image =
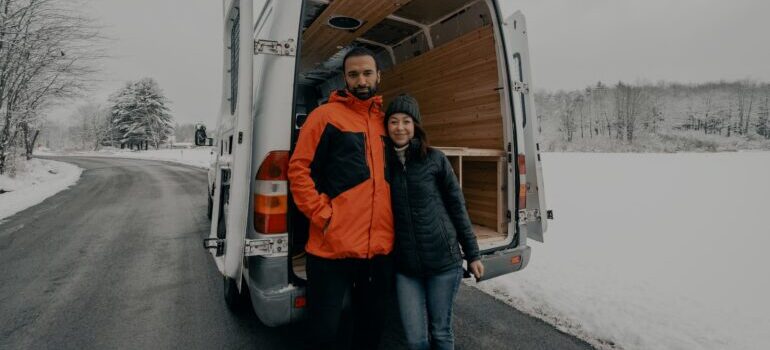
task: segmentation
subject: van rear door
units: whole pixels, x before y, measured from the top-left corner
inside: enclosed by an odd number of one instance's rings
[[[514,122],[518,131],[517,144],[518,161],[517,167],[524,163],[525,169],[518,169],[519,177],[518,198],[523,199],[526,195],[525,205],[521,208],[518,199],[516,202],[516,213],[520,227],[520,243],[526,243],[524,236],[542,242],[547,228],[547,218],[549,214],[546,209],[540,150],[540,145],[538,141],[538,122],[536,115],[529,54],[526,21],[524,15],[518,11],[503,21],[502,29],[509,76],[509,84],[514,105]]]
[[[531,74],[527,34],[525,18],[521,12],[517,12],[501,22],[499,27],[502,37],[504,63],[507,68],[507,93],[512,109],[511,120],[505,123],[513,129],[508,131],[511,136],[506,152],[509,164],[508,195],[508,203],[513,203],[508,215],[511,222],[508,230],[516,228],[517,238],[507,247],[482,251],[482,261],[485,267],[485,274],[479,281],[489,279],[523,269],[529,262],[531,249],[527,244],[527,237],[543,242],[543,234],[546,230],[546,215],[543,183],[537,134],[538,129],[531,81]],[[495,10],[500,14],[499,7]]]
[[[220,136],[227,144],[225,155],[219,158],[215,191],[220,192],[215,195],[209,241],[216,244],[208,245],[204,240],[204,246],[217,249],[211,252],[219,269],[226,277],[235,281],[240,289],[245,243],[245,236],[248,225],[251,182],[252,134],[252,92],[254,47],[253,30],[253,0],[241,0],[238,6],[226,6],[224,26],[226,50],[224,54],[225,68],[223,74],[225,86],[231,87],[223,91],[222,104],[220,112]]]

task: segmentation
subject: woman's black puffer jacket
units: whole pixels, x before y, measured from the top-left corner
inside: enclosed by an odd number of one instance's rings
[[[398,271],[407,275],[426,276],[438,273],[460,265],[462,260],[459,246],[461,246],[466,259],[469,263],[479,258],[479,249],[472,228],[461,189],[448,159],[441,151],[430,148],[426,157],[422,159],[418,156],[420,147],[420,139],[412,139],[406,153],[406,162],[402,165],[395,152],[392,142],[388,142],[388,170],[391,186],[391,196],[394,219],[395,237],[394,257]]]

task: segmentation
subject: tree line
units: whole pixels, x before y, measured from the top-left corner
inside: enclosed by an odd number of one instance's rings
[[[68,120],[62,123],[54,123],[48,126],[44,136],[45,147],[60,149],[97,150],[105,146],[124,149],[146,150],[151,147],[157,149],[169,142],[174,133],[176,125],[169,111],[169,101],[156,81],[151,78],[145,78],[135,81],[130,81],[111,95],[105,103],[87,102],[77,107]]]
[[[685,150],[703,150],[710,151],[746,148],[770,148],[770,84],[749,81],[696,84],[663,83],[653,84],[631,84],[620,82],[611,86],[600,82],[581,90],[552,92],[538,91],[535,96],[542,135],[548,150],[583,150],[612,151],[620,148],[631,151],[660,150],[680,151]]]

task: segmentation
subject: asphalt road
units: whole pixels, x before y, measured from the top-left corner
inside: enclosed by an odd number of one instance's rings
[[[201,240],[209,231],[206,215],[206,172],[200,169],[158,161],[100,158],[68,158],[61,159],[86,169],[75,186],[5,220],[0,225],[0,349],[203,349],[226,348],[290,349],[302,347],[303,325],[269,328],[261,324],[250,310],[239,313],[231,313],[224,303],[221,278],[210,256],[202,249]],[[475,289],[462,286],[456,303],[455,316],[456,347],[462,349],[590,349],[589,345],[538,320],[527,316]],[[391,313],[382,349],[403,349],[396,315]]]

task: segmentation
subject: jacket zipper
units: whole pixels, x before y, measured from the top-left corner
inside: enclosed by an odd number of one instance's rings
[[[372,182],[372,194],[371,196],[372,200],[370,221],[370,225],[368,234],[367,249],[367,258],[369,259],[373,258],[371,250],[372,228],[374,221],[375,202],[376,192],[376,186],[378,185],[375,178],[375,174],[374,170],[375,164],[373,157],[372,147],[369,143],[369,137],[367,137],[371,132],[370,126],[371,110],[375,103],[372,102],[367,112],[366,127],[366,132],[364,133],[365,145],[365,153],[368,149],[368,154],[370,161],[371,166],[369,166],[371,174]]]
[[[402,165],[403,173],[403,186],[406,200],[405,200],[409,214],[409,231],[414,241],[415,245],[415,252],[417,259],[419,263],[418,269],[420,273],[423,273],[424,266],[420,255],[419,250],[416,234],[413,228],[413,212],[411,209],[411,204],[409,200],[408,179],[407,163],[409,154],[405,154],[405,160]],[[409,148],[405,151],[408,152]]]

